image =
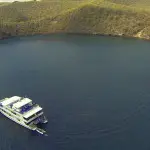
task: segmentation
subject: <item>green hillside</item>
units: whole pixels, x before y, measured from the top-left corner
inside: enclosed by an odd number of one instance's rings
[[[131,6],[135,6],[138,7],[136,6],[141,7],[150,7],[150,1],[148,0],[108,0],[108,1],[119,4],[127,5]]]
[[[148,39],[150,39],[150,9],[148,9],[148,5],[149,1],[145,0],[83,0],[54,0],[56,1],[48,0],[44,0],[40,2],[20,2],[10,3],[6,5],[0,5],[0,37],[4,37],[20,35],[45,34],[60,32],[63,33],[82,33],[93,34],[114,35],[121,36],[138,37]]]

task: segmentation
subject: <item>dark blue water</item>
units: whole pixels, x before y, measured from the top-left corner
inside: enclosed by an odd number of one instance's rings
[[[0,41],[0,98],[2,98],[16,95],[21,96],[26,96],[32,99],[43,107],[46,115],[50,122],[44,128],[48,131],[49,137],[43,137],[24,128],[18,125],[6,118],[0,115],[0,150],[54,150],[150,150],[150,145],[149,141],[150,137],[150,43],[146,41],[131,39],[109,37],[91,36],[65,35],[53,35],[49,36],[41,36],[18,38]]]

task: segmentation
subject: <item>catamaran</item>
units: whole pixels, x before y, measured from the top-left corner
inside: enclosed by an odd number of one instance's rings
[[[0,100],[0,112],[7,117],[17,123],[31,130],[36,131],[42,134],[44,134],[47,132],[42,129],[36,126],[40,123],[47,123],[48,121],[44,115],[43,110],[38,104],[33,103],[31,99],[17,96],[12,96],[14,97],[7,98]]]

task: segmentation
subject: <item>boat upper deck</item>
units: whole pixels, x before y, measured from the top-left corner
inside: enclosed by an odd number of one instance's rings
[[[27,104],[31,103],[33,101],[31,99],[27,98],[23,98],[23,99],[13,104],[13,108],[19,109],[20,108],[26,105]]]
[[[0,104],[2,106],[8,109],[11,109],[11,111],[14,111],[20,114],[25,118],[27,119],[31,117],[35,114],[36,115],[37,113],[41,114],[42,112],[41,113],[42,108],[38,105],[37,104],[33,104],[31,99],[27,98],[23,98],[18,96],[14,96],[10,98],[7,98],[1,101]]]
[[[2,106],[7,106],[20,100],[22,98],[18,96],[13,96],[13,97],[5,99],[1,102]]]
[[[24,119],[25,118],[28,118],[33,115],[42,110],[42,108],[41,107],[37,105],[37,106],[32,108],[32,109],[23,114]]]

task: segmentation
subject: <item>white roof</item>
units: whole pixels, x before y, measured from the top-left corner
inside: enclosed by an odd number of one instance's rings
[[[25,98],[21,100],[22,101],[16,102],[14,105],[13,103],[13,107],[18,109],[19,108],[20,108],[25,105],[31,102],[32,102],[32,100],[28,98]]]
[[[43,109],[39,106],[38,106],[36,107],[35,107],[29,111],[24,114],[23,113],[23,117],[27,118],[40,111],[41,110]]]
[[[13,97],[7,99],[0,103],[4,106],[10,105],[10,104],[19,100],[20,100],[21,97],[17,96],[13,96]]]

